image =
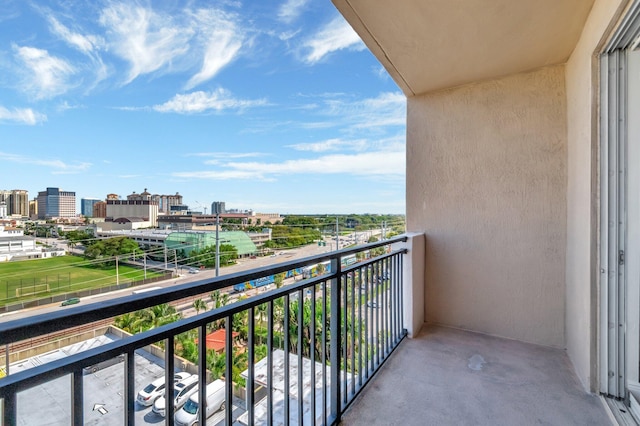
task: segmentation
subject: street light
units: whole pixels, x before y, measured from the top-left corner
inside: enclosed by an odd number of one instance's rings
[[[219,262],[220,258],[219,253],[219,216],[222,211],[224,203],[220,202],[213,202],[211,206],[212,214],[216,214],[216,277],[220,276],[219,275]]]

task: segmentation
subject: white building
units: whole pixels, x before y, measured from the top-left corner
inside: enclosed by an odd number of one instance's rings
[[[0,262],[13,260],[32,259],[46,258],[65,254],[64,250],[58,249],[45,249],[37,247],[35,237],[24,236],[23,229],[0,226]]]

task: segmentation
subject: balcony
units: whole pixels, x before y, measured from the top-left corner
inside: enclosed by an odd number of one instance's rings
[[[53,332],[58,340],[62,332],[80,326],[86,332],[88,323],[101,322],[125,313],[202,294],[297,269],[303,271],[303,277],[272,291],[251,290],[252,297],[134,335],[119,332],[117,337],[85,350],[65,350],[65,356],[42,355],[29,367],[12,367],[11,374],[0,381],[4,425],[41,423],[43,414],[56,424],[174,424],[174,415],[162,419],[136,400],[137,392],[148,383],[150,370],[163,379],[165,388],[173,388],[178,377],[167,373],[183,371],[197,375],[199,383],[219,383],[224,392],[216,403],[206,398],[204,385],[197,390],[198,399],[221,405],[197,413],[199,424],[349,424],[545,424],[582,425],[612,422],[599,397],[584,392],[563,350],[433,325],[423,326],[424,236],[406,235],[395,239],[210,280],[65,310],[0,325],[0,345],[36,337],[41,340]],[[196,336],[197,359],[206,359],[205,363],[185,361],[177,352],[185,333]],[[225,336],[224,349],[207,349],[207,336],[215,323]],[[174,413],[175,400],[166,398],[162,412]],[[245,321],[245,336],[238,338],[237,325]],[[245,365],[238,365],[237,353],[244,353]],[[37,401],[44,409],[33,410],[33,401]],[[221,374],[213,371],[221,361]]]

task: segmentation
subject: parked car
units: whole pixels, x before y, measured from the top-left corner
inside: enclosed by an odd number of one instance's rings
[[[198,390],[198,375],[193,375],[180,382],[175,384],[173,393],[174,399],[174,407],[176,411],[178,410],[186,403],[190,396]],[[165,418],[166,414],[166,401],[165,396],[157,398],[153,406],[153,412]]]
[[[66,306],[76,304],[80,302],[80,299],[76,297],[72,298],[71,298],[64,300],[61,304],[61,306]]]
[[[165,391],[165,380],[164,376],[155,380],[149,384],[143,389],[139,391],[137,396],[137,400],[141,405],[146,406],[150,406],[154,403],[156,399],[164,395]],[[192,375],[185,372],[179,372],[174,375],[174,383],[178,383],[186,379]]]
[[[207,399],[206,402],[206,418],[210,417],[217,411],[225,408],[225,382],[219,379],[207,385],[206,390]],[[198,420],[199,405],[198,396],[199,392],[194,392],[189,398],[182,408],[175,413],[174,422],[176,426],[193,426]]]

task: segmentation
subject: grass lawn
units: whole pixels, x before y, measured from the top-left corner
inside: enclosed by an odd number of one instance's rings
[[[92,265],[92,263],[80,257],[67,255],[53,258],[0,263],[0,305],[62,293],[112,285],[116,283],[116,270],[115,266],[101,268]],[[122,283],[141,280],[145,278],[143,270],[119,264],[118,270],[119,282]],[[161,274],[147,270],[147,278],[153,278],[161,275]]]

